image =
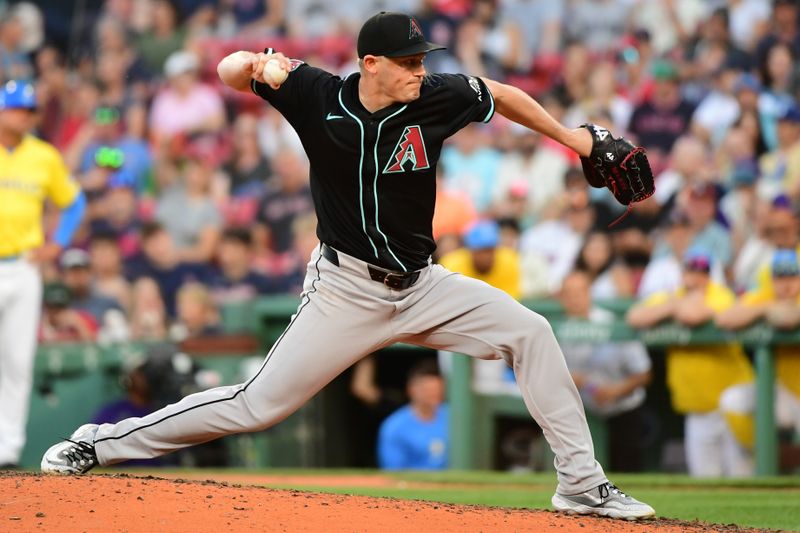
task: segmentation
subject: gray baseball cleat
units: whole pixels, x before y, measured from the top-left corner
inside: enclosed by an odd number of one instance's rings
[[[50,447],[45,453],[41,462],[41,470],[46,473],[65,474],[84,474],[99,464],[94,446],[94,438],[99,426],[95,424],[86,424],[79,427],[69,438]]]
[[[606,482],[586,492],[574,495],[564,495],[556,492],[553,496],[551,501],[556,510],[569,514],[594,515],[620,519],[633,520],[655,517],[655,512],[652,507],[627,495],[610,482]]]

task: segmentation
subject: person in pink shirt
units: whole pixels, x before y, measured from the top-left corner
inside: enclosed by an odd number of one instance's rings
[[[150,127],[156,146],[164,146],[179,134],[188,136],[205,133],[216,133],[225,126],[225,117],[223,100],[219,93],[210,86],[201,82],[198,75],[201,61],[194,53],[181,50],[169,55],[164,67],[164,73],[167,79],[167,83],[154,99],[150,115]]]

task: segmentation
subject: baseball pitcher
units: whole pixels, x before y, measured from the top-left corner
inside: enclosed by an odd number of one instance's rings
[[[317,234],[321,243],[310,258],[300,306],[256,374],[244,384],[206,391],[140,419],[129,419],[114,425],[84,425],[68,440],[49,448],[42,461],[43,471],[84,473],[96,464],[107,465],[134,458],[152,457],[231,433],[266,429],[288,416],[341,372],[367,354],[399,342],[505,361],[513,368],[527,406],[554,450],[559,483],[552,503],[559,510],[632,519],[653,516],[653,508],[624,494],[609,482],[596,459],[581,402],[548,322],[499,290],[431,263],[435,246],[431,227],[435,196],[435,168],[445,139],[471,122],[488,122],[496,112],[553,138],[589,158],[593,184],[611,183],[626,191],[628,203],[636,197],[630,191],[647,183],[644,154],[596,127],[566,129],[521,90],[491,80],[462,75],[426,73],[425,54],[443,47],[427,42],[414,18],[404,14],[381,12],[365,22],[358,36],[359,71],[343,79],[280,54],[237,52],[220,61],[218,72],[224,83],[237,90],[255,93],[280,111],[298,133],[310,160],[311,188],[318,219]],[[609,148],[593,154],[595,145]]]

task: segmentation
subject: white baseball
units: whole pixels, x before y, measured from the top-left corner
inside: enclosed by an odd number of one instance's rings
[[[280,62],[276,59],[271,59],[264,65],[264,76],[267,81],[271,81],[276,84],[282,84],[286,80],[288,73],[280,66]]]

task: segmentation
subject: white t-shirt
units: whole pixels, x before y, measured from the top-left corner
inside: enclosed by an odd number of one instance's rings
[[[498,166],[493,189],[493,200],[496,204],[506,199],[510,188],[516,181],[523,181],[527,184],[528,196],[528,204],[532,213],[537,214],[553,200],[564,191],[564,177],[569,167],[569,162],[563,154],[544,146],[539,146],[531,157],[523,157],[519,152],[511,152],[503,155]]]
[[[764,0],[743,0],[729,10],[729,26],[731,38],[736,46],[744,50],[752,49],[754,37],[754,31],[757,24],[762,23],[768,20],[771,14],[771,8],[770,3]]]
[[[639,406],[644,402],[646,393],[643,387],[639,387],[627,395],[609,404],[598,405],[592,394],[592,386],[604,385],[618,382],[632,375],[647,372],[651,367],[651,361],[643,344],[639,341],[573,344],[562,342],[561,345],[567,365],[571,372],[579,372],[587,377],[587,385],[579,389],[585,408],[589,411],[602,416],[614,416],[631,410]],[[606,323],[614,317],[609,311],[596,308],[591,310],[589,317],[590,322]]]
[[[731,95],[717,91],[713,91],[701,101],[694,113],[692,120],[701,126],[710,133],[711,141],[714,146],[719,146],[729,128],[733,125],[740,115],[740,109],[737,99]]]
[[[630,11],[635,27],[647,29],[651,36],[651,43],[658,56],[674,48],[678,44],[678,32],[667,12],[662,1],[644,0],[637,0],[636,4]],[[701,21],[706,19],[711,10],[706,0],[676,0],[675,12],[685,33],[691,35],[695,34]]]
[[[671,253],[652,260],[648,264],[645,269],[642,276],[637,293],[638,298],[646,298],[656,293],[665,291],[671,293],[678,289],[682,282],[682,269],[681,264]]]
[[[573,231],[567,223],[559,220],[552,220],[539,223],[524,232],[520,240],[520,250],[523,256],[532,253],[543,257],[548,265],[549,290],[552,294],[559,289],[564,278],[572,268],[583,241],[583,236]]]

